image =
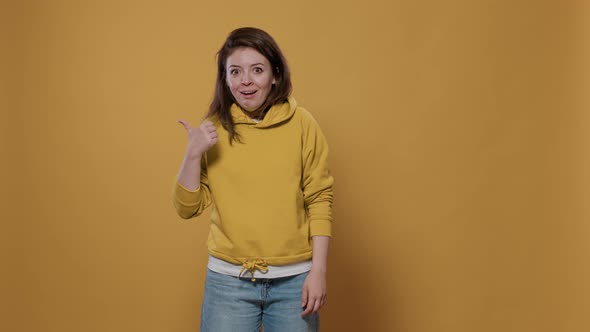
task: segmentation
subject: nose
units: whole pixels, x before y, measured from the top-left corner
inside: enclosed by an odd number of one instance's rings
[[[247,86],[251,84],[252,82],[252,81],[249,74],[248,73],[244,73],[242,76],[241,80],[241,84]]]

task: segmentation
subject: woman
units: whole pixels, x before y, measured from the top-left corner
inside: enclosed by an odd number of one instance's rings
[[[262,324],[265,332],[282,331],[317,331],[319,322],[318,311],[326,302],[326,271],[329,240],[331,235],[332,177],[327,166],[328,148],[319,126],[308,111],[298,106],[291,94],[290,72],[285,59],[277,44],[269,34],[257,28],[242,28],[232,31],[218,53],[218,69],[215,93],[206,121],[194,128],[186,120],[179,120],[188,133],[189,142],[174,190],[173,201],[179,215],[187,219],[198,215],[212,204],[210,233],[208,239],[209,260],[201,316],[201,331],[259,331]]]

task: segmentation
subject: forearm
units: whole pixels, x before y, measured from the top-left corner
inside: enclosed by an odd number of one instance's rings
[[[178,177],[178,182],[187,189],[191,191],[194,191],[199,188],[200,184],[201,170],[201,155],[192,155],[187,152],[184,159],[179,172]]]
[[[312,270],[315,271],[320,272],[325,274],[327,271],[327,263],[330,237],[326,236],[313,236],[312,239],[313,244],[312,265]]]
[[[210,194],[206,179],[206,171],[202,169],[200,157],[192,157],[187,155],[183,162],[177,178],[177,182],[174,187],[173,198],[173,203],[179,215],[183,218],[188,219],[201,214],[210,204]]]

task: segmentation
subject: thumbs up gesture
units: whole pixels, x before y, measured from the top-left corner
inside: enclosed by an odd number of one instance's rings
[[[188,121],[181,119],[177,121],[183,125],[188,135],[189,140],[187,150],[187,154],[192,156],[199,157],[209,150],[212,146],[216,144],[218,140],[218,135],[216,129],[214,125],[211,121],[207,120],[202,123],[197,127],[192,127]]]

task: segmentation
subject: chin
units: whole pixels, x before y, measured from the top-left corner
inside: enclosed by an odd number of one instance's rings
[[[255,111],[263,104],[258,104],[254,105],[250,104],[241,104],[243,105],[239,105],[245,110],[251,112]]]

